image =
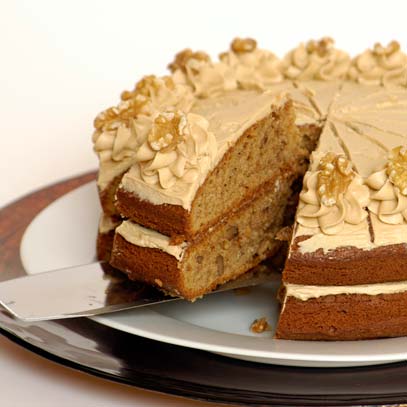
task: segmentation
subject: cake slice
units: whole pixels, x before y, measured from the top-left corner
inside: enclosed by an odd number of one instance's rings
[[[221,96],[196,101],[189,114],[184,116],[191,136],[184,134],[175,137],[184,137],[186,141],[174,145],[174,150],[162,153],[153,149],[150,141],[144,142],[137,154],[140,161],[124,175],[116,195],[116,206],[121,216],[171,237],[174,242],[188,240],[220,222],[226,215],[252,200],[259,191],[272,187],[281,174],[300,174],[305,164],[307,152],[302,148],[299,135],[294,123],[294,111],[289,103],[279,103],[280,94],[238,90],[225,93]],[[157,131],[160,125],[157,121],[151,127],[151,134]],[[169,129],[179,117],[166,121]],[[191,146],[186,145],[189,141],[187,137],[191,137]]]
[[[275,237],[287,218],[284,214],[287,203],[292,201],[294,181],[304,173],[309,153],[315,146],[332,97],[340,86],[341,73],[333,70],[325,82],[315,80],[328,63],[335,68],[337,59],[335,48],[319,50],[318,65],[314,61],[317,50],[309,49],[310,65],[315,70],[300,83],[283,78],[279,60],[269,51],[258,49],[254,40],[234,40],[229,52],[222,54],[219,62],[213,63],[205,53],[186,50],[178,54],[171,65],[172,75],[167,78],[145,78],[133,90],[122,95],[123,102],[117,107],[103,112],[95,123],[95,147],[101,160],[98,184],[105,217],[119,216],[125,220],[115,231],[111,261],[114,266],[127,273],[131,279],[146,281],[172,294],[193,299],[213,289],[216,285],[235,278],[277,251],[281,244]],[[99,232],[99,255],[110,258],[113,229],[105,233]]]
[[[211,147],[216,153],[205,167],[200,167],[197,177],[192,180],[179,178],[173,183],[163,186],[158,175],[155,182],[147,183],[142,174],[142,166],[134,165],[124,176],[117,193],[117,205],[119,212],[127,218],[116,230],[110,264],[126,273],[131,279],[144,281],[157,286],[169,293],[189,299],[194,299],[213,289],[218,285],[239,276],[277,251],[281,244],[274,236],[284,224],[285,208],[293,193],[291,187],[294,182],[304,171],[308,153],[301,145],[301,139],[295,123],[294,109],[290,101],[275,95],[242,90],[229,92],[218,98],[197,102],[190,117],[206,125],[198,128],[191,127],[182,135],[174,133],[173,138],[183,137],[184,143],[188,144],[188,138],[202,137],[203,127],[215,145]],[[187,158],[199,163],[199,159],[190,154]],[[173,131],[179,131],[179,127],[172,127]],[[205,154],[203,147],[199,150]]]

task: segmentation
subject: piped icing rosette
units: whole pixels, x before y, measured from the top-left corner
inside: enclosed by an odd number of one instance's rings
[[[188,85],[194,90],[194,94],[198,97],[209,97],[219,94],[224,91],[233,90],[237,88],[237,84],[234,71],[230,67],[225,64],[212,62],[208,54],[201,51],[194,52],[189,49],[185,49],[176,55],[174,61],[168,66],[172,73],[174,81],[177,83]]]
[[[289,52],[283,59],[283,73],[288,79],[295,80],[326,80],[326,81],[345,78],[350,65],[350,58],[348,54],[334,47],[334,42],[330,37],[325,37],[318,41],[312,40],[305,44],[301,43],[298,47]]]
[[[371,202],[368,207],[370,211],[376,215],[382,223],[391,224],[404,224],[407,220],[407,147],[396,147],[391,151],[387,164],[383,169],[372,174],[366,179],[366,183],[371,189]]]
[[[349,70],[348,76],[350,79],[365,85],[398,85],[407,86],[407,55],[401,51],[398,41],[392,41],[385,47],[378,43],[374,45],[373,49],[369,49],[357,56],[352,60],[352,64]]]
[[[135,158],[140,168],[140,174],[144,182],[153,185],[158,185],[165,190],[172,187],[178,182],[189,184],[195,182],[200,175],[207,173],[214,163],[217,151],[217,143],[214,135],[209,130],[209,122],[203,117],[193,113],[184,113],[180,111],[165,111],[152,118],[144,118],[144,122],[138,132],[138,137],[144,139],[137,151]]]
[[[254,39],[248,38],[245,39],[235,38],[231,44],[230,51],[220,54],[220,58],[221,62],[234,70],[239,87],[243,89],[258,89],[263,90],[268,87],[283,80],[283,76],[281,72],[281,62],[272,52],[257,48],[257,43]]]
[[[308,228],[319,228],[324,234],[331,235],[339,233],[343,228],[346,223],[357,225],[366,219],[367,215],[365,208],[369,203],[369,190],[363,183],[363,178],[353,170],[350,161],[343,156],[328,151],[324,156],[318,155],[320,158],[315,155],[313,160],[315,169],[307,172],[303,181],[303,190],[300,195],[300,201],[297,213],[297,222],[301,225]]]
[[[193,102],[193,98],[191,90],[184,85],[177,84],[169,77],[158,78],[154,76],[147,76],[140,80],[136,85],[133,91],[126,91],[121,94],[122,101],[116,106],[110,108],[100,113],[96,118],[94,122],[95,130],[92,138],[94,143],[94,149],[98,154],[101,162],[111,161],[118,162],[134,156],[138,146],[134,120],[139,116],[150,116],[161,110],[170,106],[176,109],[188,110]]]

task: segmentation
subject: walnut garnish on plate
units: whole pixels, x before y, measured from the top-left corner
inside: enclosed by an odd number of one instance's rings
[[[252,323],[250,327],[250,329],[253,333],[257,333],[258,334],[263,333],[267,331],[271,331],[271,327],[266,318],[267,317],[262,317],[258,319],[255,319]]]

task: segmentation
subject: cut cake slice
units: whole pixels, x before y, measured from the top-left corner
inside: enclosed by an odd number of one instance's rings
[[[308,153],[301,145],[299,133],[294,121],[294,110],[291,102],[275,96],[244,91],[236,91],[217,99],[212,99],[213,107],[200,110],[217,145],[218,156],[204,174],[192,184],[181,185],[182,195],[176,185],[164,189],[159,183],[147,185],[143,179],[138,166],[134,166],[125,175],[117,194],[117,206],[120,212],[129,218],[116,229],[111,259],[113,266],[127,273],[131,279],[144,281],[157,286],[169,293],[189,299],[194,299],[213,289],[220,284],[237,277],[277,251],[281,244],[274,236],[283,225],[286,206],[293,193],[291,187],[294,182],[304,171]],[[195,222],[196,227],[191,238],[185,225],[185,217]],[[191,212],[196,202],[200,203],[200,211]],[[180,225],[178,230],[170,229],[176,222]],[[240,101],[246,106],[242,111]],[[133,196],[124,190],[132,190]],[[242,113],[249,110],[248,116]]]

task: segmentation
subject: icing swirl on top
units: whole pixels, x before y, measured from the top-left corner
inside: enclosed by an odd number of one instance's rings
[[[193,98],[191,90],[183,84],[175,84],[171,77],[166,77],[158,78],[154,76],[147,76],[140,80],[136,85],[133,91],[126,91],[121,94],[122,101],[116,106],[110,108],[100,113],[95,119],[94,123],[95,129],[92,139],[94,143],[94,149],[98,154],[101,162],[111,161],[118,162],[134,156],[139,144],[137,140],[137,132],[135,128],[136,123],[135,119],[140,116],[144,117],[152,115],[165,108],[172,107],[175,109],[181,109],[188,110],[193,102]]]
[[[348,54],[343,51],[334,48],[334,40],[328,37],[325,37],[318,41],[312,40],[306,44],[302,43],[296,48],[289,52],[283,59],[283,73],[288,79],[297,80],[310,80],[314,79],[326,81],[345,78],[350,65],[350,58]]]
[[[169,69],[173,72],[173,77],[176,83],[185,84],[189,86],[193,89],[196,96],[205,98],[217,95],[225,91],[237,89],[237,84],[233,70],[228,66],[222,63],[213,63],[210,58],[206,53],[200,51],[196,52],[192,52],[189,48],[177,54],[173,62],[168,65]]]
[[[253,39],[247,38],[245,39],[235,38],[231,44],[230,52],[220,54],[219,59],[224,64],[234,70],[239,87],[243,89],[258,89],[263,90],[269,86],[282,81],[283,77],[281,70],[281,62],[272,52],[257,48],[257,42]]]
[[[119,162],[127,158],[133,157],[138,145],[133,125],[128,126],[124,123],[120,123],[117,128],[101,131],[95,131],[93,138],[94,144],[94,149],[98,154],[100,162],[109,162],[107,161]]]
[[[345,223],[348,223],[357,225],[367,218],[367,213],[365,209],[369,202],[369,189],[363,183],[363,179],[353,170],[350,162],[343,156],[328,152],[318,160],[316,155],[314,155],[313,166],[316,169],[308,171],[305,175],[303,182],[303,190],[300,195],[300,202],[297,214],[297,222],[303,226],[310,228],[319,228],[324,234],[331,235],[339,233],[343,228]]]
[[[397,147],[390,153],[389,159],[386,165],[383,169],[372,174],[366,180],[366,184],[372,189],[371,198],[371,202],[368,207],[370,211],[376,215],[382,223],[391,224],[404,224],[407,220],[407,148]]]
[[[352,64],[349,70],[348,76],[350,79],[365,85],[398,85],[407,86],[407,55],[400,50],[400,44],[396,41],[392,41],[385,47],[378,43],[374,45],[373,49],[369,49],[357,56],[352,60]]]
[[[144,122],[143,131],[138,133],[144,139],[137,152],[135,157],[140,167],[140,173],[143,180],[146,184],[156,185],[164,189],[172,188],[178,181],[188,184],[195,182],[202,175],[206,174],[213,164],[217,154],[217,143],[214,135],[209,130],[209,122],[203,117],[193,113],[186,113],[179,111],[165,111],[152,118],[148,118]]]

